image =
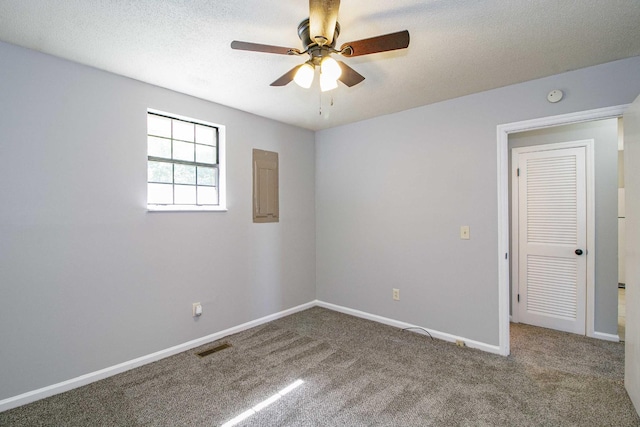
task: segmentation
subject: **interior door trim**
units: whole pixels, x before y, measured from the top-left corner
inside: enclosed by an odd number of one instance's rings
[[[519,312],[516,308],[518,303],[517,298],[519,291],[519,235],[518,231],[519,223],[519,187],[517,183],[517,157],[523,153],[556,150],[560,149],[585,147],[586,179],[586,247],[584,256],[586,257],[586,298],[585,329],[587,337],[594,337],[595,313],[595,208],[595,189],[594,150],[595,144],[593,139],[567,142],[512,148],[512,169],[511,173],[512,181],[511,216],[512,220],[511,243],[512,293],[511,297],[512,305],[512,319],[515,324],[519,322]]]
[[[544,128],[553,126],[591,121],[596,120],[621,117],[630,104],[620,105],[535,119],[503,124],[496,126],[497,140],[497,180],[498,210],[497,214],[498,232],[497,258],[498,262],[498,312],[499,354],[506,356],[510,354],[509,324],[510,320],[509,263],[509,242],[510,238],[509,221],[509,203],[508,180],[510,171],[508,165],[508,135],[511,133]],[[595,332],[596,338],[601,333]]]

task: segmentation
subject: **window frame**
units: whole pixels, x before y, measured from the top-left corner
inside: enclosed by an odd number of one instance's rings
[[[148,108],[145,115],[146,155],[147,182],[146,204],[148,212],[206,212],[227,211],[226,196],[226,130],[224,125],[214,123],[202,120],[150,108]],[[148,204],[149,162],[156,160],[150,159],[149,152],[149,130],[147,122],[150,113],[152,114],[196,124],[217,128],[217,164],[214,164],[218,171],[217,192],[218,190],[218,205],[161,204]],[[166,162],[173,165],[178,164],[186,164],[182,160],[170,159]],[[196,166],[198,162],[185,162]]]

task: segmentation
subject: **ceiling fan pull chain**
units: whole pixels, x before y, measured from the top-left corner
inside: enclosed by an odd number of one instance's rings
[[[322,92],[319,92],[319,115],[322,116]]]

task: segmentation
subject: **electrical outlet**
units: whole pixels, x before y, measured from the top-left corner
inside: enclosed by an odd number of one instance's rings
[[[202,315],[202,306],[200,302],[198,302],[192,304],[192,316],[194,317],[198,317]]]
[[[462,340],[456,340],[456,345],[460,347],[465,347],[465,342]]]
[[[393,288],[393,294],[392,292],[393,300],[399,301],[400,299],[400,290],[397,288]]]
[[[461,226],[460,229],[460,238],[463,239],[467,240],[470,239],[470,230],[469,226]]]

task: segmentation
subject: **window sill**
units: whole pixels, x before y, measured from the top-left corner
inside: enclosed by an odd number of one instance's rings
[[[227,208],[222,206],[208,206],[186,205],[147,205],[147,212],[227,212]]]

